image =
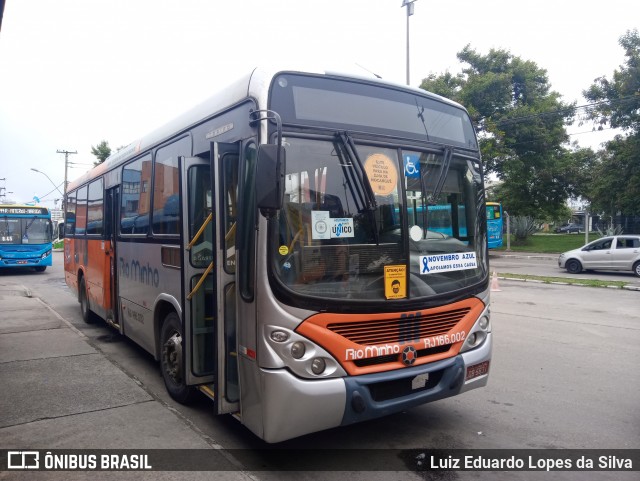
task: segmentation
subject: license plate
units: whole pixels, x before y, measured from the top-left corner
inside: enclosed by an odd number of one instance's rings
[[[17,264],[27,264],[28,262],[24,260],[21,260],[17,261]]]
[[[487,374],[489,369],[489,361],[484,361],[484,362],[467,367],[466,374],[466,379],[467,381],[474,378]]]

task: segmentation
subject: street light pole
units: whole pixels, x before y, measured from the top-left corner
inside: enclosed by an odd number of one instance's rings
[[[414,14],[414,5],[413,5],[416,0],[403,0],[402,7],[407,7],[406,45],[406,84],[410,86],[410,51],[409,47],[410,43],[409,26],[409,17]]]
[[[56,185],[47,174],[37,169],[33,168],[31,168],[31,170],[42,174],[50,181],[53,186],[57,189],[60,194],[64,195],[62,191],[61,192],[58,186],[56,186]]]

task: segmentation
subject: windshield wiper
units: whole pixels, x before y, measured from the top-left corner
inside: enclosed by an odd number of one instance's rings
[[[31,226],[36,219],[36,216],[34,216],[33,219],[30,220],[26,226],[22,235],[22,239],[23,241],[26,240],[28,241],[28,231]]]
[[[340,165],[342,166],[347,184],[352,193],[354,200],[361,203],[363,209],[358,208],[359,212],[367,212],[369,217],[376,245],[379,245],[379,234],[376,227],[375,212],[377,205],[374,193],[363,165],[352,139],[347,132],[336,133],[335,150],[339,158]],[[337,145],[339,140],[341,145]],[[355,171],[357,166],[358,173]],[[344,159],[342,153],[344,153]]]
[[[429,203],[427,198],[425,180],[424,182],[425,175],[421,174],[420,177],[421,199],[422,205],[422,216],[423,230],[425,238],[427,237],[428,227],[428,207]]]
[[[428,141],[430,141],[429,133],[427,128],[426,123],[424,116],[424,113],[425,107],[418,104],[418,101],[416,97],[415,101],[418,113],[417,116],[421,121],[425,131],[426,136]]]
[[[34,216],[33,219],[31,219],[27,226],[26,226],[24,231],[24,235],[27,235],[27,232],[32,225],[38,217]]]
[[[437,181],[434,187],[433,192],[431,196],[431,202],[435,204],[444,186],[448,173],[451,162],[453,155],[453,151],[451,147],[445,147],[443,154],[443,159]]]
[[[377,207],[375,196],[370,182],[351,136],[346,132],[340,132],[338,135],[344,147],[345,154],[348,158],[350,164],[357,166],[358,172],[355,178],[359,181],[358,185],[362,187],[364,191],[364,200],[366,208],[371,211],[374,211]]]

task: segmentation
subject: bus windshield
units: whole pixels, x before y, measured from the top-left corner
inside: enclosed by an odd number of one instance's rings
[[[336,136],[325,140],[286,136],[283,143],[287,150],[284,205],[272,223],[271,256],[276,277],[287,288],[300,295],[333,299],[372,300],[421,298],[455,291],[480,282],[485,274],[484,253],[480,239],[487,239],[481,223],[476,221],[482,184],[479,163],[456,154],[450,149],[425,151],[367,144],[365,140],[346,142],[344,136]]]
[[[13,218],[5,216],[0,218],[0,244],[8,244],[12,245],[27,244],[43,244],[52,242],[50,223],[48,219],[34,217],[32,218]]]

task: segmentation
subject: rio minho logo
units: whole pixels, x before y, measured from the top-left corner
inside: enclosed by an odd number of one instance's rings
[[[7,455],[8,457],[8,469],[22,469],[26,470],[31,469],[39,469],[39,451],[8,451]]]

